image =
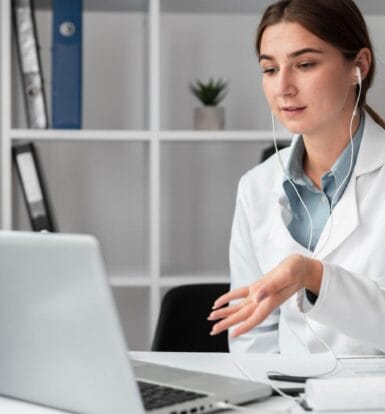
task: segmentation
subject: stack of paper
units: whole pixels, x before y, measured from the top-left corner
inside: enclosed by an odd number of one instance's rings
[[[319,379],[314,379],[306,381],[305,395],[305,399],[308,406],[315,411],[329,411],[358,410],[366,412],[370,410],[380,410],[385,413],[385,377],[381,376],[363,377],[354,377]]]

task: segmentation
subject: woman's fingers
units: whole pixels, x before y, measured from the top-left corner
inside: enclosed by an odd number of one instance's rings
[[[211,334],[214,335],[218,334],[232,326],[239,324],[233,331],[230,336],[232,338],[247,332],[264,321],[267,316],[289,298],[296,290],[295,284],[290,284],[279,290],[277,284],[272,284],[260,290],[265,296],[257,301],[247,298],[239,304],[216,310],[209,315],[209,320],[213,320],[222,319],[222,321],[214,325]]]
[[[221,296],[217,299],[215,301],[212,309],[217,309],[233,300],[240,299],[247,297],[249,293],[249,288],[247,287],[240,287],[242,288],[235,289]]]
[[[232,332],[231,337],[240,335],[248,331],[258,325],[272,312],[300,289],[304,287],[305,280],[308,273],[308,263],[304,257],[300,255],[292,255],[283,260],[280,264],[269,272],[257,282],[247,287],[238,288],[223,295],[214,302],[213,311],[209,316],[209,320],[223,319],[214,325],[211,334],[215,335],[232,326],[239,324]],[[225,308],[219,309],[233,300],[244,299],[240,302]]]
[[[276,297],[269,297],[264,300],[257,305],[256,305],[252,314],[231,332],[230,337],[233,338],[247,332],[264,321],[266,318],[275,308],[279,306],[279,299]]]
[[[219,322],[214,325],[209,335],[216,335],[227,329],[232,326],[237,324],[246,319],[253,313],[255,307],[255,303],[249,303],[241,308],[239,311],[233,314]]]
[[[212,321],[225,318],[238,311],[244,306],[246,301],[242,301],[241,303],[235,305],[231,305],[226,307],[221,308],[217,310],[212,311],[207,319],[211,321]]]

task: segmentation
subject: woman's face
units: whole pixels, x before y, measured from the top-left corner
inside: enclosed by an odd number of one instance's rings
[[[355,101],[354,63],[346,61],[341,52],[330,44],[322,40],[297,23],[289,22],[280,22],[265,29],[262,37],[260,51],[260,64],[263,75],[263,88],[270,107],[277,118],[291,132],[310,136],[322,133],[333,133],[333,129],[346,125],[352,114]]]

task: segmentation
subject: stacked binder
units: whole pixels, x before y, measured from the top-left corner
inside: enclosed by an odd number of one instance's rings
[[[33,0],[12,0],[12,13],[16,39],[19,61],[20,65],[27,119],[28,128],[38,128],[43,129],[48,127],[47,107],[44,90],[44,85],[39,52],[39,46],[34,15]]]
[[[35,17],[33,0],[12,0],[12,16],[21,75],[26,113],[27,124],[29,128],[43,129],[48,128],[48,116],[40,56],[40,51]],[[14,144],[12,149],[14,163],[23,193],[32,230],[37,231],[57,231],[57,227],[52,213],[43,173],[37,151],[34,143]]]
[[[26,206],[32,229],[35,231],[47,231],[54,232],[58,230],[52,213],[44,178],[37,151],[33,143],[14,145],[13,150],[13,156],[14,162],[21,186],[24,198],[26,202]]]
[[[81,128],[82,102],[82,0],[73,0],[69,1],[57,0],[53,0],[53,38],[52,61],[52,124],[53,128]]]

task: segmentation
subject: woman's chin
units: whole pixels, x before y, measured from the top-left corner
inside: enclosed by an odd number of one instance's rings
[[[276,115],[276,119],[280,123],[276,125],[276,129],[279,130],[285,130],[292,134],[301,134],[303,131],[303,127],[298,123],[300,122],[294,122],[291,120],[286,119],[282,117],[280,117]]]
[[[286,123],[280,121],[280,123],[283,129],[287,130],[289,133],[294,134],[300,134],[302,133],[302,129],[298,126],[292,125],[294,124]]]

